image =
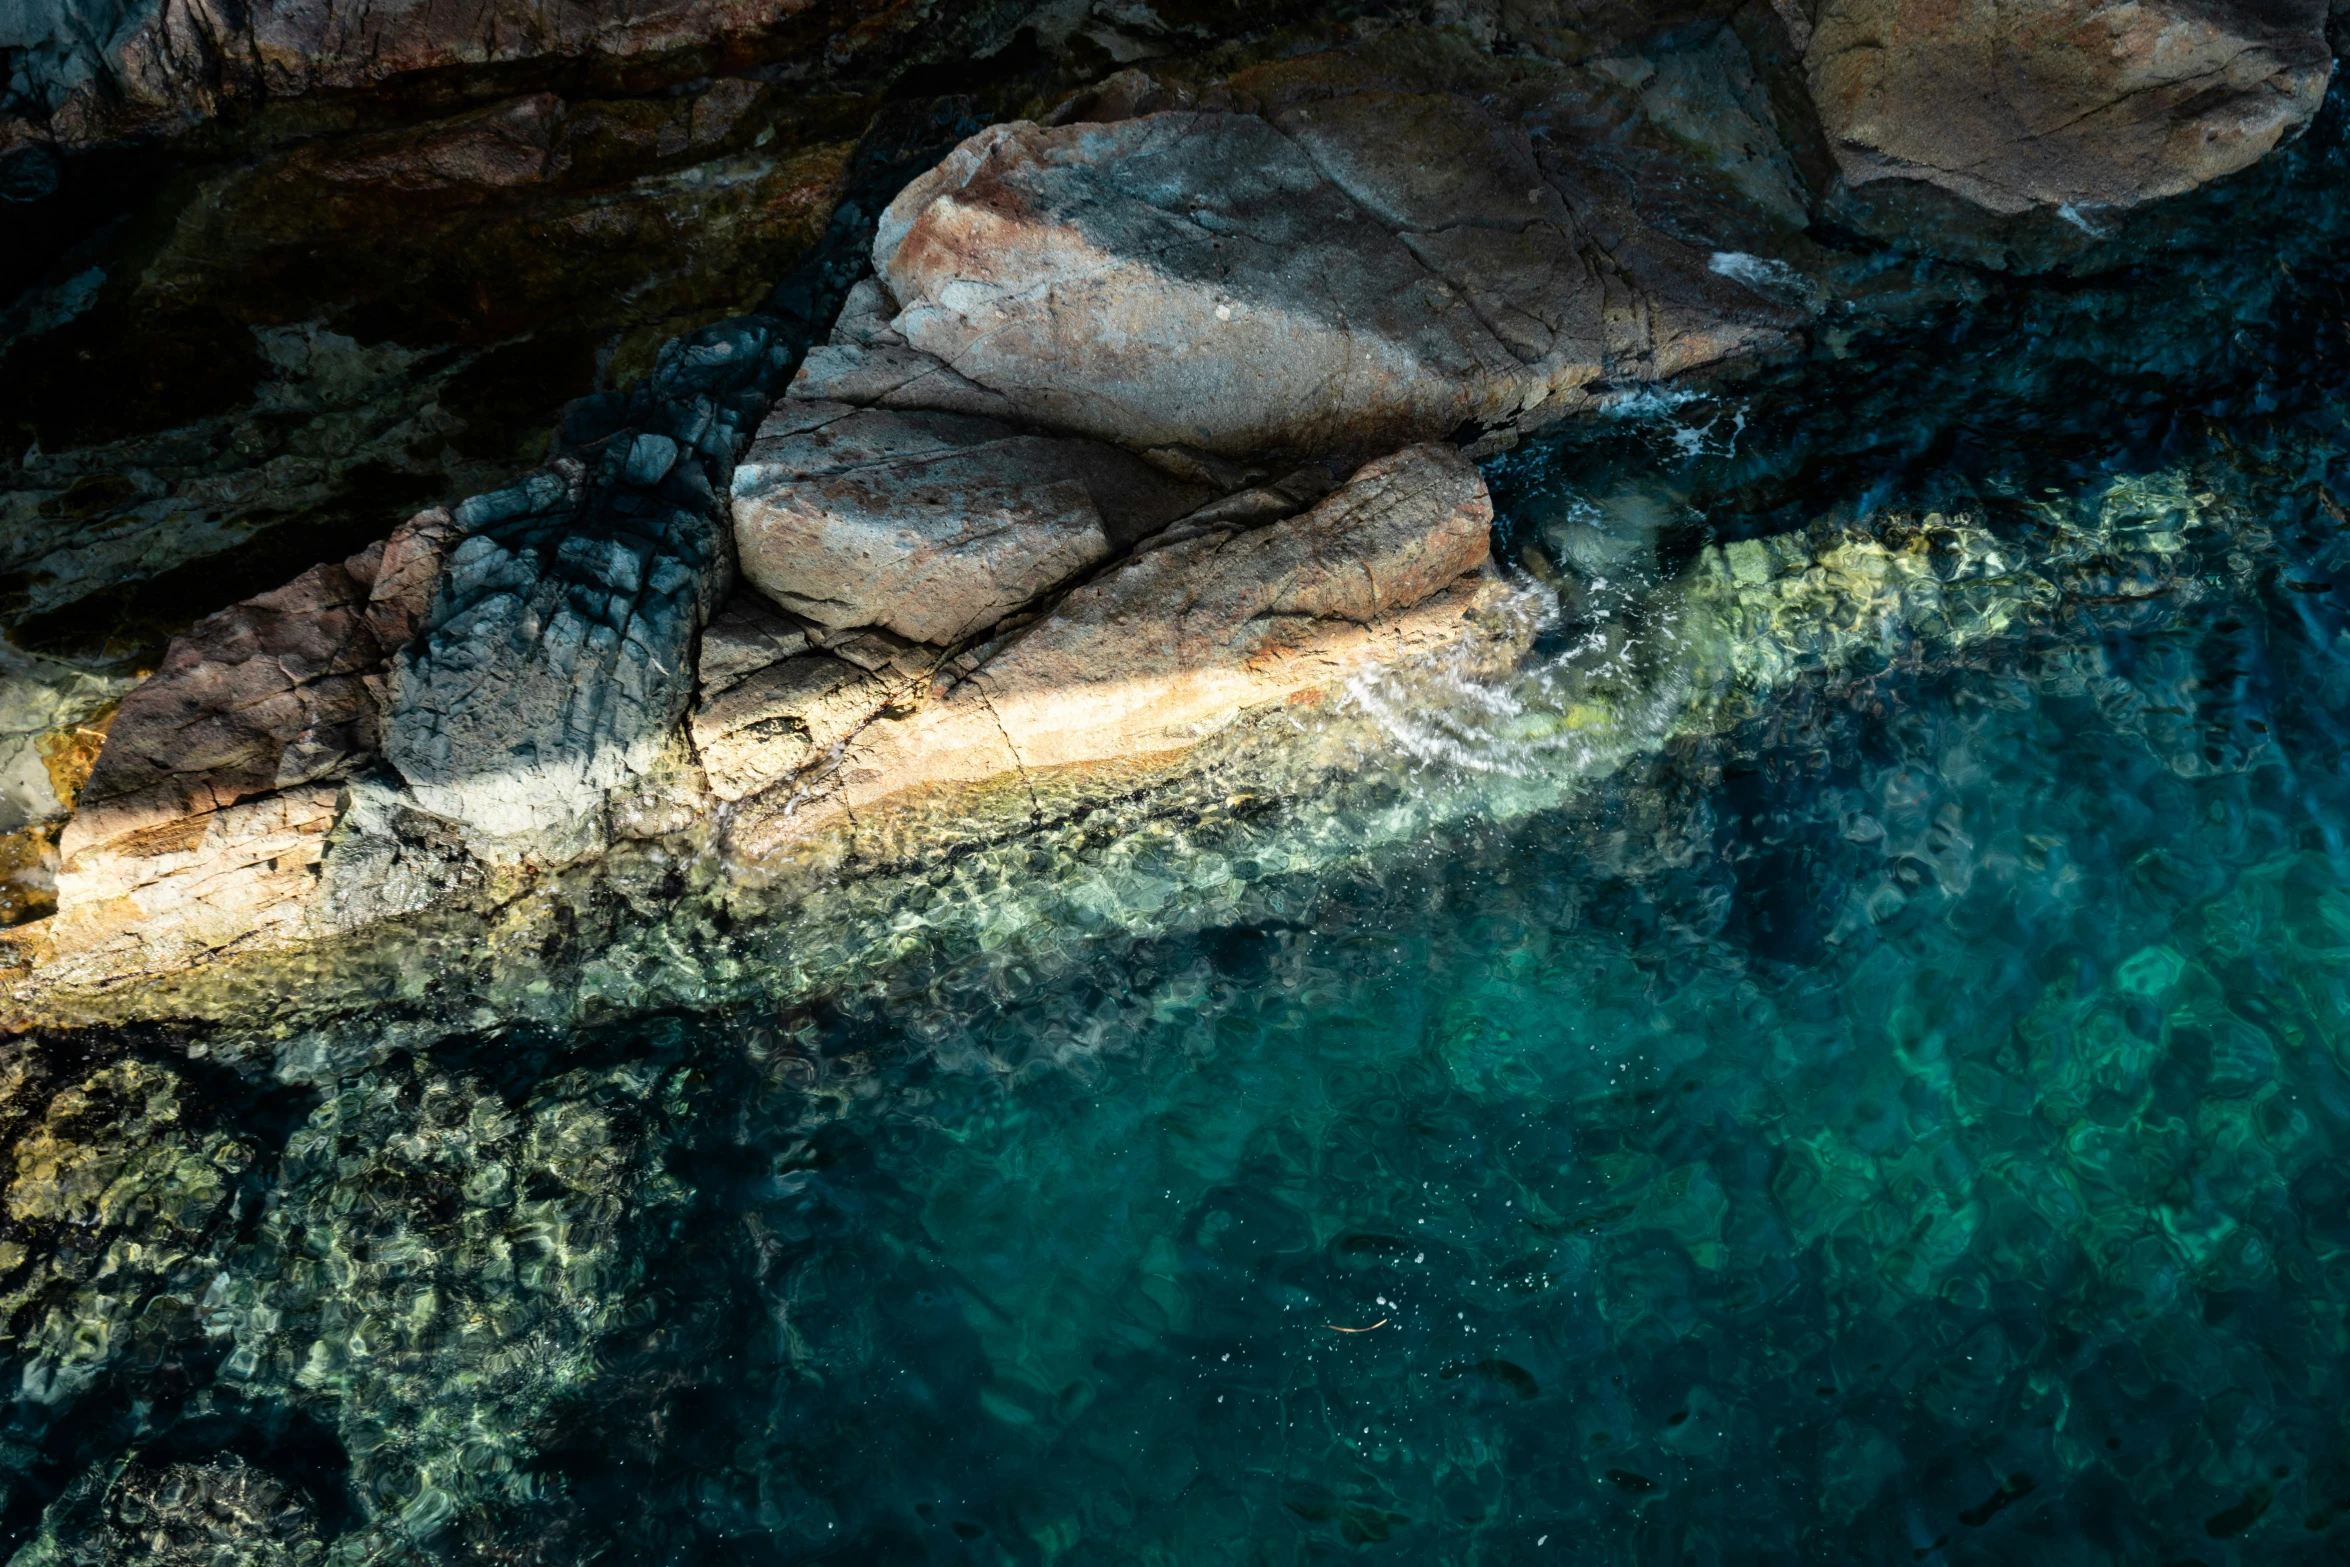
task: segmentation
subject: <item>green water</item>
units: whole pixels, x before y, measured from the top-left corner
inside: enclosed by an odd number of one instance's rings
[[[546,1416],[515,1528],[631,1560],[1125,1562],[2319,1561],[2350,1540],[2345,1321],[2350,1279],[2350,869],[2342,858],[2350,552],[2328,512],[2341,448],[2325,433],[2171,487],[2208,503],[2168,558],[2083,553],[2059,598],[1997,638],[1899,647],[1775,686],[1727,728],[1670,737],[1549,808],[1449,825],[1317,877],[1262,882],[1243,922],[1088,935],[770,1015],[638,1026],[600,1045],[671,1082],[663,1191],[630,1244],[638,1306]],[[1546,471],[1514,489],[1516,538],[1559,512],[1563,481]],[[2093,515],[2113,478],[2073,485],[2064,507]]]
[[[2031,1560],[2315,1559],[2350,1496],[2341,1422],[2350,1178],[2340,1158],[2350,1109],[2350,892],[2328,843],[2333,755],[2184,779],[2077,697],[2025,672],[1967,671],[1818,698],[1722,773],[1667,848],[1611,846],[1607,808],[1451,843],[1378,882],[1329,888],[1285,924],[1115,954],[915,1048],[891,1008],[775,1040],[780,1092],[721,1146],[740,1171],[692,1202],[673,1332],[725,1346],[651,1440],[619,1409],[563,1459],[582,1494],[633,1491],[637,1549],[797,1558],[841,1537],[840,1559],[1292,1561],[1373,1549],[1403,1560]]]

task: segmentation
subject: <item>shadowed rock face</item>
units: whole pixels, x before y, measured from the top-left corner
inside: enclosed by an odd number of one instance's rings
[[[1804,58],[1812,94],[1845,176],[1855,184],[1894,178],[1926,181],[2001,214],[2049,207],[2130,206],[2182,192],[2246,167],[2304,129],[2322,100],[2333,70],[2325,0],[2158,0],[2125,6],[2078,0],[2016,6],[1982,0],[1823,0]]]
[[[27,107],[42,111],[58,140],[81,144],[140,130],[171,129],[209,117],[236,100],[293,97],[324,89],[359,89],[405,75],[551,58],[704,62],[728,53],[753,54],[757,40],[804,13],[824,11],[823,0],[752,4],[744,0],[657,0],[649,6],[604,0],[560,0],[555,6],[410,0],[387,6],[328,0],[265,0],[249,7],[161,4],[150,0],[28,0],[12,16],[0,12],[0,46],[22,49],[15,94]],[[916,24],[932,6],[900,0],[869,12],[836,46],[888,38]]]
[[[650,416],[637,434],[605,443],[593,487],[583,464],[567,459],[516,488],[465,502],[452,515],[469,536],[454,549],[421,636],[395,665],[384,752],[421,811],[464,825],[485,855],[563,857],[594,841],[605,795],[654,769],[690,702],[693,639],[730,585],[732,558],[720,500],[738,451],[790,359],[766,326],[751,322],[711,328],[671,347],[651,383]]]

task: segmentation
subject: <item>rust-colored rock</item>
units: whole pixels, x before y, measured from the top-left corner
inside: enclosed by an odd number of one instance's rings
[[[415,634],[454,532],[445,513],[432,510],[405,523],[386,541],[342,563],[317,566],[283,588],[209,616],[173,643],[158,671],[123,700],[61,845],[66,887],[108,854],[137,857],[168,842],[174,854],[204,837],[202,818],[253,798],[344,775],[373,757],[381,736],[381,676],[388,655]]]

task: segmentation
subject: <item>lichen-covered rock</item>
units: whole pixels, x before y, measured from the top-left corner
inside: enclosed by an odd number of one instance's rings
[[[936,703],[902,717],[885,717],[846,738],[830,771],[773,786],[745,808],[730,830],[736,851],[755,859],[900,797],[924,798],[998,780],[1107,764],[1131,765],[1183,753],[1251,709],[1330,690],[1367,664],[1422,653],[1459,637],[1477,594],[1468,586],[1490,548],[1491,504],[1476,468],[1449,447],[1426,445],[1375,461],[1309,512],[1250,531],[1209,533],[1140,554],[1117,570],[1075,590],[1038,623],[962,658]]]
[[[2018,6],[1987,0],[1821,0],[1810,20],[1805,66],[1824,128],[1848,181],[1918,180],[1942,187],[1996,213],[2040,208],[2126,207],[2182,192],[2245,168],[2302,130],[2318,110],[2333,71],[2325,0],[2273,0],[2257,3],[2156,0],[2123,6],[2085,0]]]
[[[735,541],[744,576],[778,604],[830,630],[878,625],[908,639],[945,645],[988,628],[1049,590],[1196,507],[1208,493],[1158,471],[1127,453],[1087,441],[1032,436],[995,422],[948,414],[886,412],[793,398],[778,407],[733,478]]]

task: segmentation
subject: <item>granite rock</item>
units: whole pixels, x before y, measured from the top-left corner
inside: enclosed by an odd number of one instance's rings
[[[900,307],[894,330],[967,380],[1004,396],[1029,420],[1145,449],[1183,446],[1232,456],[1275,451],[1368,453],[1470,427],[1509,427],[1537,408],[1582,406],[1595,382],[1656,380],[1782,343],[1807,316],[1799,303],[1742,286],[1714,257],[1747,252],[1759,230],[1797,235],[1805,214],[1791,197],[1712,225],[1711,242],[1640,217],[1623,181],[1558,137],[1515,115],[1458,92],[1269,93],[1260,113],[1168,111],[1115,122],[992,126],[899,196],[877,231],[875,266]],[[1625,118],[1624,87],[1594,75],[1576,89]]]
[[[1248,531],[1209,533],[1137,555],[1115,571],[1073,590],[1043,619],[946,667],[934,701],[902,714],[885,714],[839,741],[837,759],[788,778],[747,803],[730,830],[735,853],[753,860],[847,823],[854,832],[874,806],[1054,771],[1122,768],[1183,753],[1251,709],[1314,698],[1372,662],[1411,654],[1458,637],[1489,547],[1491,504],[1477,470],[1449,446],[1421,446],[1366,464],[1346,485],[1303,514]]]
[[[446,512],[428,510],[399,527],[389,539],[344,562],[313,567],[285,587],[209,616],[173,642],[158,670],[123,700],[60,848],[70,864],[144,832],[170,830],[246,799],[347,774],[372,759],[380,743],[382,679],[387,661],[416,632],[456,531]]]
[[[2317,111],[2333,73],[2325,0],[2161,0],[2118,6],[2080,0],[2014,7],[1987,0],[1822,0],[1809,21],[1805,68],[1820,117],[1846,179],[1856,185],[1887,179],[1917,180],[1942,187],[1994,212],[2132,206],[2185,191],[2237,171],[2301,132]]]
[[[902,413],[791,399],[780,406],[733,477],[735,539],[744,576],[776,603],[829,630],[878,625],[908,639],[945,645],[986,629],[1051,589],[1196,507],[1209,495],[1124,452],[1092,442],[1034,436],[994,421],[941,413]]]

